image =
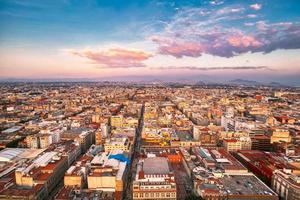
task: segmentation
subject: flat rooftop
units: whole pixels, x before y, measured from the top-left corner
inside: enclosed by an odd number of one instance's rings
[[[193,137],[192,136],[189,132],[190,131],[176,131],[176,134],[180,140],[181,141],[193,141]]]
[[[251,174],[252,175],[235,175],[225,176],[221,179],[220,179],[225,189],[229,195],[236,195],[234,194],[243,195],[273,195],[277,196],[277,194],[275,193],[267,186],[255,176]]]
[[[144,160],[143,169],[144,173],[147,174],[169,174],[170,172],[169,164],[168,163],[167,158],[163,157],[149,157]]]
[[[17,148],[6,148],[1,151],[0,152],[0,161],[5,162],[10,162],[14,160],[21,159],[28,159],[37,157],[40,154],[45,150],[43,149],[35,149]]]

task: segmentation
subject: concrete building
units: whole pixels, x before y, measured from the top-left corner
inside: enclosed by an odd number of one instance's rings
[[[241,138],[237,138],[225,139],[223,140],[223,144],[226,150],[229,151],[247,150],[251,150],[251,141],[250,137],[239,137]]]
[[[100,154],[95,156],[91,162],[91,168],[87,178],[88,190],[100,190],[108,192],[112,192],[115,193],[116,197],[115,199],[121,199],[122,194],[124,185],[124,181],[127,171],[127,165],[129,161],[123,151],[119,150],[114,150],[109,153],[104,152]],[[117,158],[121,158],[122,156],[122,160],[118,160]]]
[[[68,167],[68,161],[65,156],[61,156],[56,152],[47,152],[36,159],[31,163],[25,167],[18,168],[15,172],[15,182],[17,186],[32,188],[37,184],[42,184],[45,189],[45,196],[49,196],[58,185],[62,179],[64,174]]]
[[[83,155],[80,159],[76,164],[71,166],[66,172],[64,176],[64,186],[67,187],[75,188],[80,189],[84,188],[87,184],[87,177],[88,173],[90,170],[90,162],[92,159],[92,157],[91,156]]]
[[[106,140],[104,146],[105,152],[109,152],[115,150],[129,151],[131,146],[129,139],[126,137],[113,137],[111,138]]]
[[[293,170],[282,169],[284,170],[277,170],[273,173],[272,182],[272,189],[279,195],[282,200],[300,200],[300,174],[295,174],[291,171]]]
[[[271,139],[270,136],[269,136],[262,134],[257,134],[249,136],[251,137],[251,149],[253,150],[270,151],[272,147],[271,143]]]
[[[123,125],[123,116],[121,115],[117,115],[119,116],[111,116],[110,121],[111,126],[114,127],[122,127]]]
[[[83,128],[78,128],[74,129],[68,130],[62,133],[61,139],[64,140],[73,140],[77,142],[81,145],[81,152],[84,153],[87,151],[92,144],[95,144],[95,130],[91,129]]]
[[[176,200],[176,186],[175,177],[174,173],[170,170],[169,165],[167,158],[163,157],[150,157],[143,159],[141,159],[137,165],[137,172],[135,178],[133,182],[133,199],[169,199]]]
[[[285,142],[290,143],[291,141],[291,137],[288,130],[280,129],[274,129],[272,133],[271,139],[271,143],[278,142]]]
[[[48,132],[43,132],[33,135],[31,135],[27,136],[25,140],[28,148],[32,148],[36,149],[41,148],[46,148],[52,144],[52,143],[56,143],[60,141],[60,131],[51,132],[47,131]]]

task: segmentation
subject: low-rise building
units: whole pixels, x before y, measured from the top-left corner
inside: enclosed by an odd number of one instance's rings
[[[131,146],[130,142],[128,138],[129,137],[125,137],[121,136],[123,137],[111,137],[111,138],[106,140],[104,146],[105,152],[109,152],[115,150],[129,151]]]
[[[296,174],[291,171],[293,170],[282,169],[284,170],[277,170],[273,173],[272,184],[272,189],[279,195],[282,200],[299,200],[300,198],[300,173]]]
[[[247,150],[251,150],[251,141],[250,137],[242,137],[238,138],[232,138],[226,139],[228,138],[223,139],[223,144],[226,150],[229,151]]]
[[[109,153],[104,152],[100,154],[95,156],[91,162],[91,168],[87,178],[88,189],[93,191],[100,190],[115,193],[117,200],[121,199],[124,186],[124,181],[126,176],[127,170],[127,166],[129,162],[128,158],[122,150],[113,150]]]
[[[133,199],[169,199],[176,200],[176,195],[177,189],[175,179],[175,175],[170,169],[169,164],[167,158],[163,157],[158,157],[148,157],[144,159],[140,159],[137,165],[137,170],[133,184]]]

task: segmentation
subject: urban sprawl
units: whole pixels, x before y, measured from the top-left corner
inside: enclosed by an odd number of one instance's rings
[[[0,199],[46,200],[51,199],[62,200],[93,199],[98,200],[159,199],[256,200],[300,200],[300,93],[298,88],[275,88],[264,86],[210,86],[150,84],[84,83],[1,83],[0,91]]]

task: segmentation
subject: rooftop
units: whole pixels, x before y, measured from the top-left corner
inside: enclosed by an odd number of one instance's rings
[[[166,174],[170,173],[170,171],[168,163],[167,158],[163,157],[149,157],[144,160],[143,169],[144,173],[147,174]]]
[[[44,149],[35,149],[17,148],[7,148],[0,151],[0,162],[10,162],[13,160],[17,159],[17,158],[21,159],[25,159],[34,158],[38,155],[44,151]]]
[[[222,185],[223,183],[224,188],[230,196],[231,195],[237,194],[240,195],[273,195],[277,196],[278,195],[274,192],[267,186],[255,176],[250,174],[248,175],[235,175],[225,176],[221,179]]]

